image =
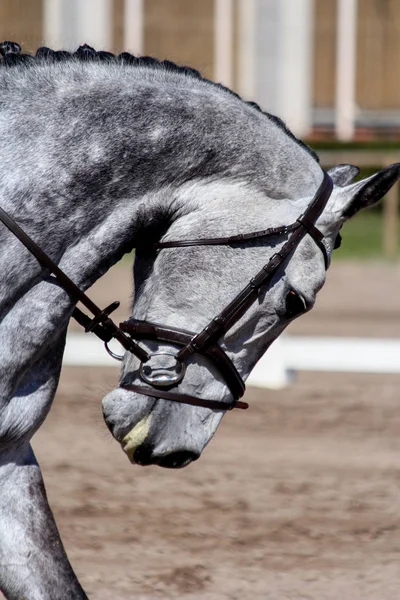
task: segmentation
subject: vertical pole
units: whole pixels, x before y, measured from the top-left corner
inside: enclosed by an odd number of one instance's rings
[[[247,99],[255,99],[256,91],[256,79],[255,75],[256,67],[256,9],[255,4],[256,0],[238,0],[238,92]]]
[[[144,54],[144,0],[124,0],[124,49],[127,51],[139,56]]]
[[[97,50],[109,50],[112,43],[112,0],[44,0],[44,33],[45,43],[56,49],[74,50],[80,45],[86,43],[93,46]]]
[[[238,81],[241,94],[258,102],[262,108],[280,117],[286,121],[295,134],[301,137],[308,134],[312,123],[313,57],[313,40],[314,0],[239,0],[238,10],[239,42]]]
[[[112,14],[113,5],[112,0],[79,0],[76,3],[76,16],[77,24],[76,31],[77,37],[75,41],[76,45],[86,43],[92,46],[97,50],[110,50],[112,43],[112,22],[113,12]]]
[[[355,102],[356,80],[357,22],[357,0],[337,0],[337,27],[336,70],[336,111],[335,124],[336,136],[339,140],[346,141],[350,140],[354,137],[355,125]]]
[[[57,49],[63,47],[66,34],[66,27],[64,11],[65,6],[63,0],[43,0],[43,11],[44,15],[43,20],[43,30],[44,44],[52,48]]]
[[[313,88],[313,48],[314,14],[315,9],[314,0],[279,0],[280,10],[280,17],[278,21],[275,42],[278,49],[276,58],[279,62],[275,71],[277,88],[277,99],[276,106],[271,106],[271,110],[286,121],[291,130],[299,137],[303,137],[309,134],[312,124]],[[265,80],[264,89],[271,83]]]
[[[217,82],[222,83],[228,87],[232,87],[233,81],[233,0],[214,0],[214,78]]]

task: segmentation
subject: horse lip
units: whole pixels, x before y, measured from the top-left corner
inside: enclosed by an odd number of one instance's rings
[[[129,459],[133,464],[137,461],[134,460],[134,454],[137,448],[141,446],[145,441],[149,433],[152,416],[151,413],[142,419],[125,435],[120,443],[123,451],[126,453]]]

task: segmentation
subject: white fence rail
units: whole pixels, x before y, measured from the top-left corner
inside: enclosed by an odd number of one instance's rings
[[[400,340],[394,339],[368,338],[346,338],[282,336],[272,346],[256,366],[248,381],[249,385],[268,388],[281,388],[288,384],[294,371],[364,372],[369,373],[400,373]],[[105,351],[101,342],[93,336],[81,334],[69,333],[64,358],[64,365],[85,366],[95,366],[106,367],[119,365]]]

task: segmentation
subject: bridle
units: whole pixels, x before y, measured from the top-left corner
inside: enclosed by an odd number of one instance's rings
[[[245,383],[231,360],[218,342],[233,326],[257,299],[260,289],[269,282],[282,264],[292,253],[307,234],[311,236],[322,252],[327,269],[329,260],[322,233],[315,225],[325,207],[333,190],[333,183],[329,175],[324,170],[323,180],[313,199],[303,214],[292,224],[260,231],[225,237],[160,242],[152,246],[154,251],[170,248],[180,248],[196,246],[232,245],[250,240],[289,235],[288,241],[269,260],[232,301],[198,333],[134,319],[130,319],[117,326],[109,316],[119,306],[119,302],[114,302],[102,310],[83,292],[76,285],[25,232],[4,210],[0,208],[0,220],[12,232],[76,302],[81,302],[93,315],[92,319],[75,306],[72,315],[87,332],[93,332],[103,341],[109,354],[120,361],[124,358],[112,353],[108,345],[112,338],[117,339],[124,349],[137,357],[140,361],[139,376],[145,385],[121,383],[121,388],[152,397],[214,409],[230,410],[234,408],[248,408],[248,404],[239,400],[245,392]],[[229,405],[180,393],[171,389],[180,384],[185,375],[187,361],[195,354],[203,355],[212,362],[226,383],[233,397],[233,401]],[[139,344],[139,340],[151,340],[170,343],[182,347],[178,350],[148,352]],[[173,367],[158,367],[151,364],[157,357],[162,357],[171,362]]]
[[[260,289],[268,283],[282,264],[297,247],[306,234],[310,235],[322,251],[326,269],[329,262],[327,251],[323,241],[324,235],[314,225],[325,207],[333,189],[333,183],[329,175],[325,171],[323,181],[308,208],[295,222],[289,225],[250,233],[218,238],[210,238],[160,242],[154,245],[156,250],[200,246],[231,245],[249,240],[290,234],[289,239],[236,297],[198,333],[133,319],[120,324],[121,329],[136,340],[146,339],[165,342],[182,346],[178,352],[171,354],[177,368],[174,375],[161,370],[153,372],[149,363],[153,357],[168,354],[170,352],[159,351],[152,353],[147,363],[150,367],[150,373],[146,374],[146,363],[142,362],[139,372],[141,378],[148,386],[132,384],[122,385],[126,389],[146,395],[190,404],[207,405],[220,409],[247,408],[249,404],[239,401],[245,391],[245,384],[232,361],[218,342],[233,326],[257,299]],[[226,407],[219,402],[206,400],[167,390],[183,381],[186,370],[186,363],[190,357],[199,353],[212,361],[228,386],[233,397],[232,403]]]

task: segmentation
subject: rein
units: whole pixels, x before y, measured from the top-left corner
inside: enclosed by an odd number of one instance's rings
[[[75,307],[72,315],[75,319],[85,330],[85,332],[92,332],[104,342],[107,352],[115,358],[115,356],[110,350],[107,345],[110,340],[114,338],[118,340],[123,347],[143,361],[148,360],[149,356],[147,352],[136,343],[133,339],[127,336],[108,316],[119,307],[120,303],[117,301],[102,310],[82,291],[75,284],[25,232],[0,206],[0,221],[13,233],[38,261],[40,265],[48,270],[60,284],[65,291],[75,300],[80,302],[95,316],[91,318],[84,313],[78,308]]]
[[[324,170],[323,180],[312,201],[303,214],[292,224],[260,231],[224,237],[159,242],[152,247],[156,250],[196,246],[229,245],[249,240],[290,234],[286,243],[250,281],[248,285],[214,318],[198,333],[133,319],[121,323],[119,327],[113,322],[109,315],[118,308],[120,302],[114,302],[102,310],[71,280],[4,210],[0,207],[0,220],[21,242],[72,298],[86,307],[93,317],[89,316],[75,306],[72,316],[87,332],[92,332],[104,342],[107,351],[114,359],[123,360],[109,349],[108,344],[112,339],[117,339],[124,349],[137,357],[140,361],[139,376],[147,386],[121,383],[121,388],[152,397],[218,410],[247,409],[248,404],[239,400],[245,392],[245,384],[232,361],[218,343],[225,333],[234,325],[256,300],[260,289],[269,282],[282,264],[291,254],[308,233],[322,251],[326,269],[330,261],[323,241],[324,235],[314,226],[327,204],[333,188],[333,183],[329,175]],[[179,393],[170,390],[182,381],[186,372],[186,361],[195,354],[200,354],[212,361],[232,393],[233,401],[229,404]],[[142,339],[169,342],[183,347],[177,353],[170,351],[147,352],[135,340]],[[173,363],[174,373],[170,368],[151,367],[152,358],[161,356]]]

